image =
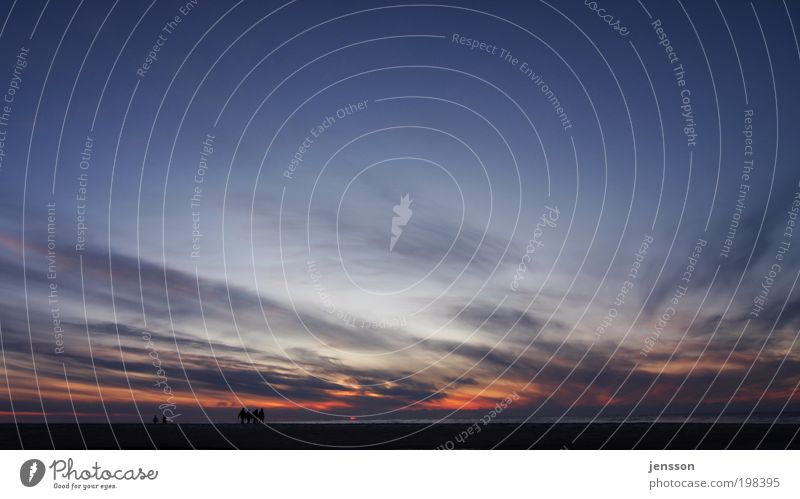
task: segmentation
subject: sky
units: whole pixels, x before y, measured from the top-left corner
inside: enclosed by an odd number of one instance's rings
[[[0,126],[0,422],[137,422],[165,416],[176,422],[233,422],[240,407],[263,408],[270,420],[366,420],[481,417],[506,398],[512,401],[503,418],[782,417],[798,414],[799,240],[793,235],[800,202],[797,111],[800,56],[796,34],[797,6],[783,0],[737,1],[460,2],[405,4],[386,1],[63,1],[3,1],[0,5],[0,91],[4,96]]]

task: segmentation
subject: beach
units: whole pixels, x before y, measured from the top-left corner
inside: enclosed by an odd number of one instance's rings
[[[478,423],[267,423],[263,424],[100,424],[6,424],[0,425],[0,449],[298,449],[564,449],[644,449],[800,449],[800,439],[796,438],[800,429],[799,424],[675,423],[529,423],[525,424],[496,422],[485,425]]]

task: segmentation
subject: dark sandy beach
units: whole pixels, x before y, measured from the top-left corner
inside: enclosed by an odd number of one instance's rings
[[[597,423],[589,425],[582,423],[532,423],[520,425],[513,423],[492,423],[468,434],[468,423],[442,423],[431,426],[421,423],[376,423],[330,424],[278,423],[269,426],[232,424],[183,424],[179,425],[103,424],[52,424],[48,427],[42,424],[0,425],[0,448],[5,449],[155,449],[283,449],[338,448],[431,449],[443,446],[456,449],[633,449],[725,449],[800,449],[800,439],[796,438],[800,424],[732,424],[689,423],[683,426],[677,423],[659,423],[652,426],[646,423]]]

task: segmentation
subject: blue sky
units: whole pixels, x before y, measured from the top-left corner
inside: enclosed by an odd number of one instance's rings
[[[785,235],[798,186],[797,91],[800,57],[793,25],[797,10],[782,2],[603,2],[400,4],[388,2],[4,2],[0,86],[16,81],[0,171],[0,315],[7,389],[0,399],[3,420],[146,420],[167,408],[189,421],[230,419],[240,406],[267,407],[274,418],[311,419],[334,417],[411,418],[477,414],[514,392],[521,397],[509,413],[515,417],[780,413],[797,409],[797,243]],[[392,221],[404,195],[412,199],[404,225]],[[53,242],[56,275],[48,276],[48,242]],[[389,249],[393,227],[402,229],[394,248]],[[27,66],[13,73],[22,49]],[[751,315],[760,294],[763,310]]]

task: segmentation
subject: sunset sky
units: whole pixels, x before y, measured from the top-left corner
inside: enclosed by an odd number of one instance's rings
[[[518,418],[794,414],[800,409],[800,355],[796,341],[800,324],[800,242],[792,233],[800,205],[798,6],[781,0],[754,2],[600,1],[610,17],[602,17],[585,2],[479,2],[403,5],[388,1],[298,2],[35,0],[0,3],[0,231],[0,422],[147,421],[169,409],[177,422],[234,421],[240,407],[264,408],[268,419],[391,419],[479,417],[512,394],[519,396],[502,416]]]

